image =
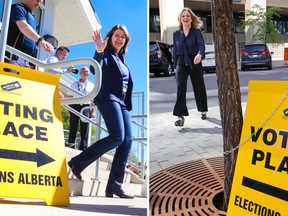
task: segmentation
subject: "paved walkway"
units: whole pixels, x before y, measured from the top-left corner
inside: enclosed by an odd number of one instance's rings
[[[220,116],[219,107],[209,108],[207,115],[207,120],[201,120],[200,113],[196,110],[189,110],[189,116],[185,118],[185,123],[183,127],[175,127],[174,122],[177,118],[171,114],[173,113],[150,114],[150,158],[149,169],[150,167],[150,175],[162,170],[173,165],[188,161],[214,157],[223,156],[223,145],[222,130]]]
[[[15,199],[4,199],[0,198],[0,216],[6,216],[10,215],[13,216],[78,216],[118,216],[147,216],[147,211],[148,201],[147,197],[135,197],[135,199],[131,199],[109,198],[97,196],[91,197],[79,196],[77,197],[70,197],[70,206],[68,207],[46,206],[44,202],[35,201],[31,200]]]

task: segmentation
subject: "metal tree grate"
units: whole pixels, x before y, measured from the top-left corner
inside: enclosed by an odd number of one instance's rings
[[[150,212],[150,216],[214,216],[225,216],[226,213],[216,208],[213,204],[213,198],[223,192],[224,166],[224,160],[222,156],[218,158],[214,158],[195,161],[191,161],[179,164],[168,168],[154,174],[150,178],[149,191],[150,189],[150,201],[149,199],[150,206],[149,210]]]

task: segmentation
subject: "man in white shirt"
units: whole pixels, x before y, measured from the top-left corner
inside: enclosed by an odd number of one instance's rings
[[[73,83],[72,82],[71,88],[75,89],[76,90],[82,94],[85,95],[89,94],[93,89],[94,88],[94,84],[88,81],[88,77],[90,72],[88,67],[85,66],[81,68],[80,73],[81,78]],[[76,115],[72,113],[70,113],[70,128],[68,142],[68,146],[74,146],[75,144],[76,135],[79,121],[79,117]],[[83,150],[87,147],[88,131],[88,123],[83,123],[85,122],[80,121],[80,131],[81,139],[80,143],[79,150]],[[74,104],[70,105],[71,107],[79,112],[80,112],[83,107],[88,106],[93,104],[90,102],[85,103],[87,104]],[[95,116],[95,109],[85,109],[83,113],[86,116],[90,118],[94,118]],[[76,93],[69,91],[68,94],[71,97],[76,96]]]
[[[57,48],[55,55],[51,57],[46,60],[46,63],[55,63],[61,61],[63,61],[68,55],[70,51],[67,47],[63,46],[61,46]],[[74,72],[76,69],[72,66],[71,66],[66,69],[59,69],[61,68],[54,69],[50,69],[44,70],[47,72],[54,74],[62,75],[67,73]]]

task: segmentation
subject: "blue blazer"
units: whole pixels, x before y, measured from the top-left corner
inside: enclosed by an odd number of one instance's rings
[[[114,59],[110,50],[106,48],[103,53],[97,53],[96,50],[93,58],[101,65],[102,71],[102,83],[101,88],[98,94],[94,100],[95,103],[113,100],[118,102],[126,106],[129,111],[132,110],[132,94],[133,84],[130,71],[129,69],[129,76],[128,87],[124,101],[124,104],[122,99],[123,91],[123,80],[122,75]],[[90,69],[93,74],[95,74],[94,68],[90,65]],[[124,60],[123,56],[119,56],[121,60],[124,64]]]
[[[203,35],[200,29],[194,28],[190,28],[189,32],[187,37],[185,37],[182,29],[176,30],[173,35],[173,58],[174,68],[177,68],[176,67],[178,56],[185,56],[183,55],[196,56],[199,52],[202,56],[202,58],[205,58],[205,43]]]

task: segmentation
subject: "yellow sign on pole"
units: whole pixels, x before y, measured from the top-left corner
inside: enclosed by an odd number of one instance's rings
[[[249,81],[249,91],[239,150],[235,170],[227,214],[228,216],[243,215],[247,216],[252,215],[265,215],[282,216],[287,215],[288,203],[288,131],[288,81]]]
[[[69,199],[68,180],[66,166],[66,157],[64,145],[64,139],[59,91],[59,76],[26,68],[15,66],[5,63],[0,63],[0,168],[0,197],[20,198],[39,199],[43,199],[47,205],[66,206],[70,204]]]

